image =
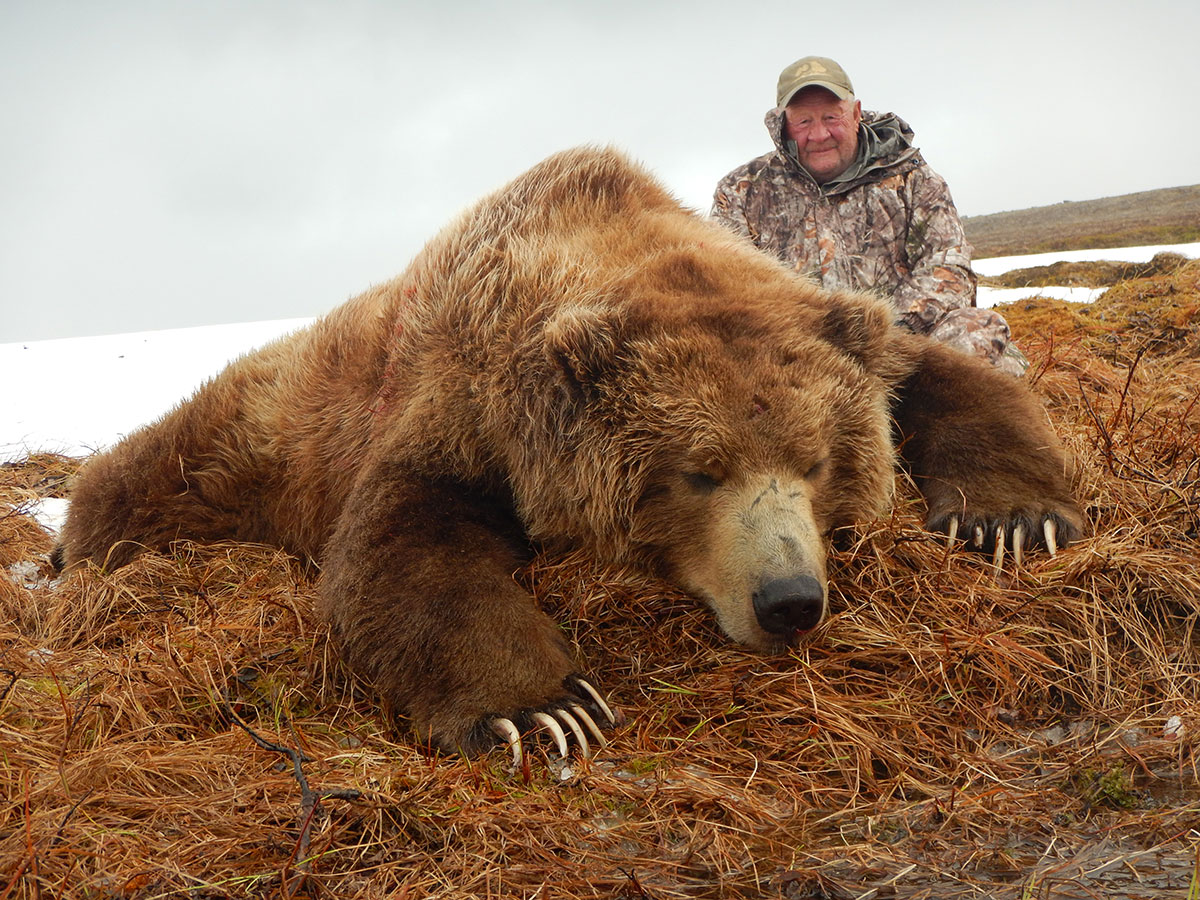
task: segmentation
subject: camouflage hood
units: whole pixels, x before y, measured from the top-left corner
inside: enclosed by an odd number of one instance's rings
[[[775,107],[766,114],[764,121],[778,153],[785,166],[810,183],[813,189],[828,196],[843,194],[862,184],[880,180],[894,174],[902,174],[925,163],[919,151],[913,144],[914,132],[904,120],[892,113],[864,111],[858,133],[858,151],[855,159],[846,171],[822,185],[818,185],[811,175],[799,164],[794,142],[786,138],[784,130],[784,109]]]

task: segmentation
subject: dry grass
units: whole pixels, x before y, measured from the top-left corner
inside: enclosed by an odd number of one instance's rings
[[[89,571],[58,583],[25,568],[0,582],[0,898],[440,897],[643,898],[780,896],[790,898],[1187,897],[1200,846],[1200,675],[1198,513],[1200,361],[1194,329],[1200,264],[1165,277],[1124,283],[1089,311],[1031,300],[1004,310],[1036,368],[1032,376],[1062,436],[1080,460],[1079,486],[1094,534],[1054,559],[1038,557],[996,579],[987,559],[947,548],[919,528],[920,504],[904,499],[891,517],[843,536],[831,562],[835,613],[816,640],[786,658],[759,657],[729,644],[695,603],[626,572],[596,572],[579,559],[543,559],[521,576],[568,631],[584,663],[629,719],[598,759],[563,768],[539,757],[528,780],[508,771],[503,753],[468,761],[431,756],[410,735],[388,733],[368,691],[347,681],[311,613],[312,580],[293,560],[265,547],[184,545],[111,574]],[[1,471],[0,499],[18,510],[0,518],[3,565],[42,558],[50,543],[20,504],[54,491],[66,462],[41,456]]]

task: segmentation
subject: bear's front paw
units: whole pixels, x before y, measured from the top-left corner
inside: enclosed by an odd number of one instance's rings
[[[589,735],[599,748],[608,743],[596,719],[601,718],[606,727],[617,726],[619,719],[600,694],[589,682],[577,675],[570,675],[564,681],[563,686],[567,696],[537,709],[524,709],[510,716],[491,716],[486,718],[483,724],[511,750],[514,767],[520,769],[526,764],[523,741],[538,732],[544,732],[551,737],[561,757],[565,759],[570,754],[570,741],[572,737],[581,756],[588,758],[592,753]]]
[[[974,514],[970,512],[939,517],[926,523],[928,528],[948,535],[948,544],[952,548],[961,533],[969,548],[982,552],[991,552],[996,569],[1002,568],[1006,549],[1011,550],[1015,566],[1022,563],[1024,550],[1043,547],[1054,557],[1059,549],[1078,539],[1081,533],[1081,518],[1075,509],[1064,508],[1051,511],[1012,511],[1005,515]]]

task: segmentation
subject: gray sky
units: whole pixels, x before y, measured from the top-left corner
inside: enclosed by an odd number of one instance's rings
[[[950,184],[961,213],[970,215],[1200,182],[1200,118],[1193,109],[1200,78],[1200,5],[1193,0],[1125,2],[1018,2],[994,4],[861,0],[852,4],[720,2],[446,2],[189,0],[0,0],[0,342],[314,315],[399,272],[424,241],[463,207],[552,152],[581,143],[614,144],[650,166],[686,204],[706,210],[717,179],[770,146],[762,124],[780,68],[808,53],[833,56],[849,71],[865,108],[895,111],[912,123],[925,156]]]

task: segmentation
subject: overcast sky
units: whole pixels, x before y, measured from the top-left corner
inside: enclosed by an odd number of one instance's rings
[[[808,53],[834,56],[849,71],[865,108],[894,111],[911,122],[926,158],[949,182],[962,215],[972,215],[1200,182],[1200,118],[1193,109],[1200,81],[1200,4],[1193,0],[1125,2],[804,2],[503,2],[344,0],[333,2],[206,2],[202,0],[0,0],[0,342],[314,315],[399,272],[427,238],[463,207],[556,150],[583,143],[614,144],[650,166],[685,203],[705,211],[720,176],[771,146],[762,124],[780,68]]]

